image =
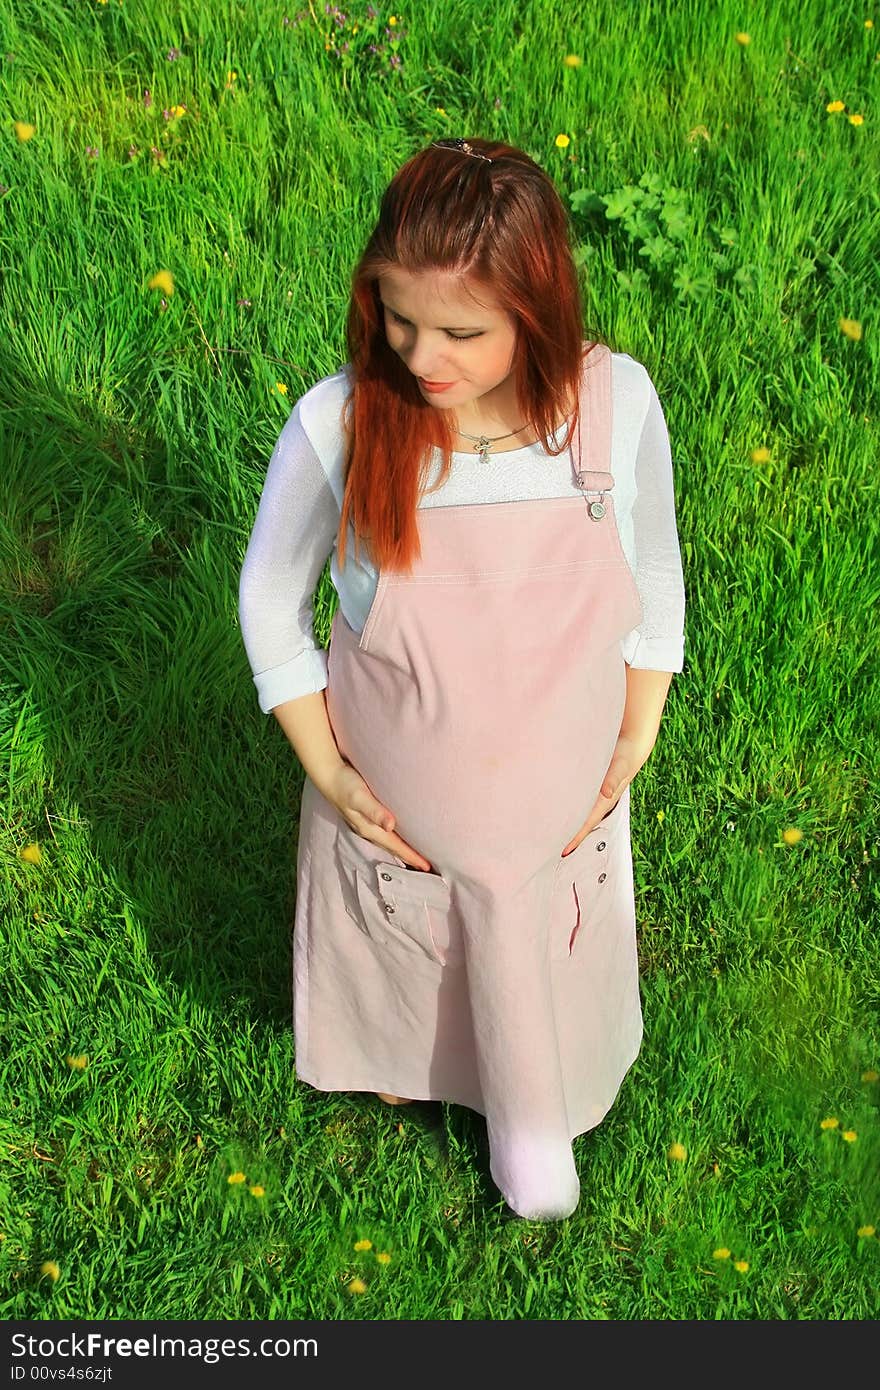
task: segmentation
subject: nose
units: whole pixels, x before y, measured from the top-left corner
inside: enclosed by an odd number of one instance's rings
[[[412,374],[428,382],[433,383],[437,382],[441,383],[452,379],[442,365],[421,357],[419,358],[411,358],[407,365]]]
[[[401,354],[405,363],[412,374],[429,382],[443,382],[451,379],[443,365],[431,356],[432,349],[425,344],[419,344]]]

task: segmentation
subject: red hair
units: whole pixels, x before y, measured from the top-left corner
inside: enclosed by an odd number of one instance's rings
[[[517,339],[513,365],[518,402],[530,428],[554,457],[568,448],[578,424],[578,391],[585,355],[582,305],[567,213],[550,177],[523,151],[502,142],[471,139],[471,148],[490,157],[491,163],[450,147],[428,146],[400,167],[383,194],[378,220],[354,271],[345,333],[354,382],[343,409],[346,476],[337,541],[339,564],[344,562],[347,525],[351,517],[357,556],[360,538],[368,539],[375,567],[409,572],[420,551],[416,508],[427,482],[434,447],[442,450],[442,468],[434,491],[444,483],[451,469],[455,435],[446,415],[426,404],[411,373],[387,342],[377,279],[389,270],[450,272],[482,282],[492,290],[500,309],[514,316]],[[567,440],[554,450],[546,442],[574,399]]]

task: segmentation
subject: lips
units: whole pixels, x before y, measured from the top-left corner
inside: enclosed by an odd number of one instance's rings
[[[455,382],[445,383],[435,383],[429,382],[421,378],[419,378],[420,385],[426,390],[431,391],[441,391],[447,389],[456,383]]]

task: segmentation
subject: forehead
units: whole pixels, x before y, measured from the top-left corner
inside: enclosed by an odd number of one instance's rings
[[[378,277],[379,293],[385,292],[397,302],[433,306],[448,312],[453,310],[472,315],[476,310],[486,314],[502,316],[496,299],[487,286],[457,272],[435,271],[408,272],[398,267]]]

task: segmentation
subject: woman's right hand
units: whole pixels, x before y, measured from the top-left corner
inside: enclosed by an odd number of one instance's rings
[[[393,831],[395,817],[372,793],[363,778],[351,764],[343,761],[332,777],[329,787],[321,789],[355,833],[402,858],[410,867],[430,871],[433,867],[423,856]]]

